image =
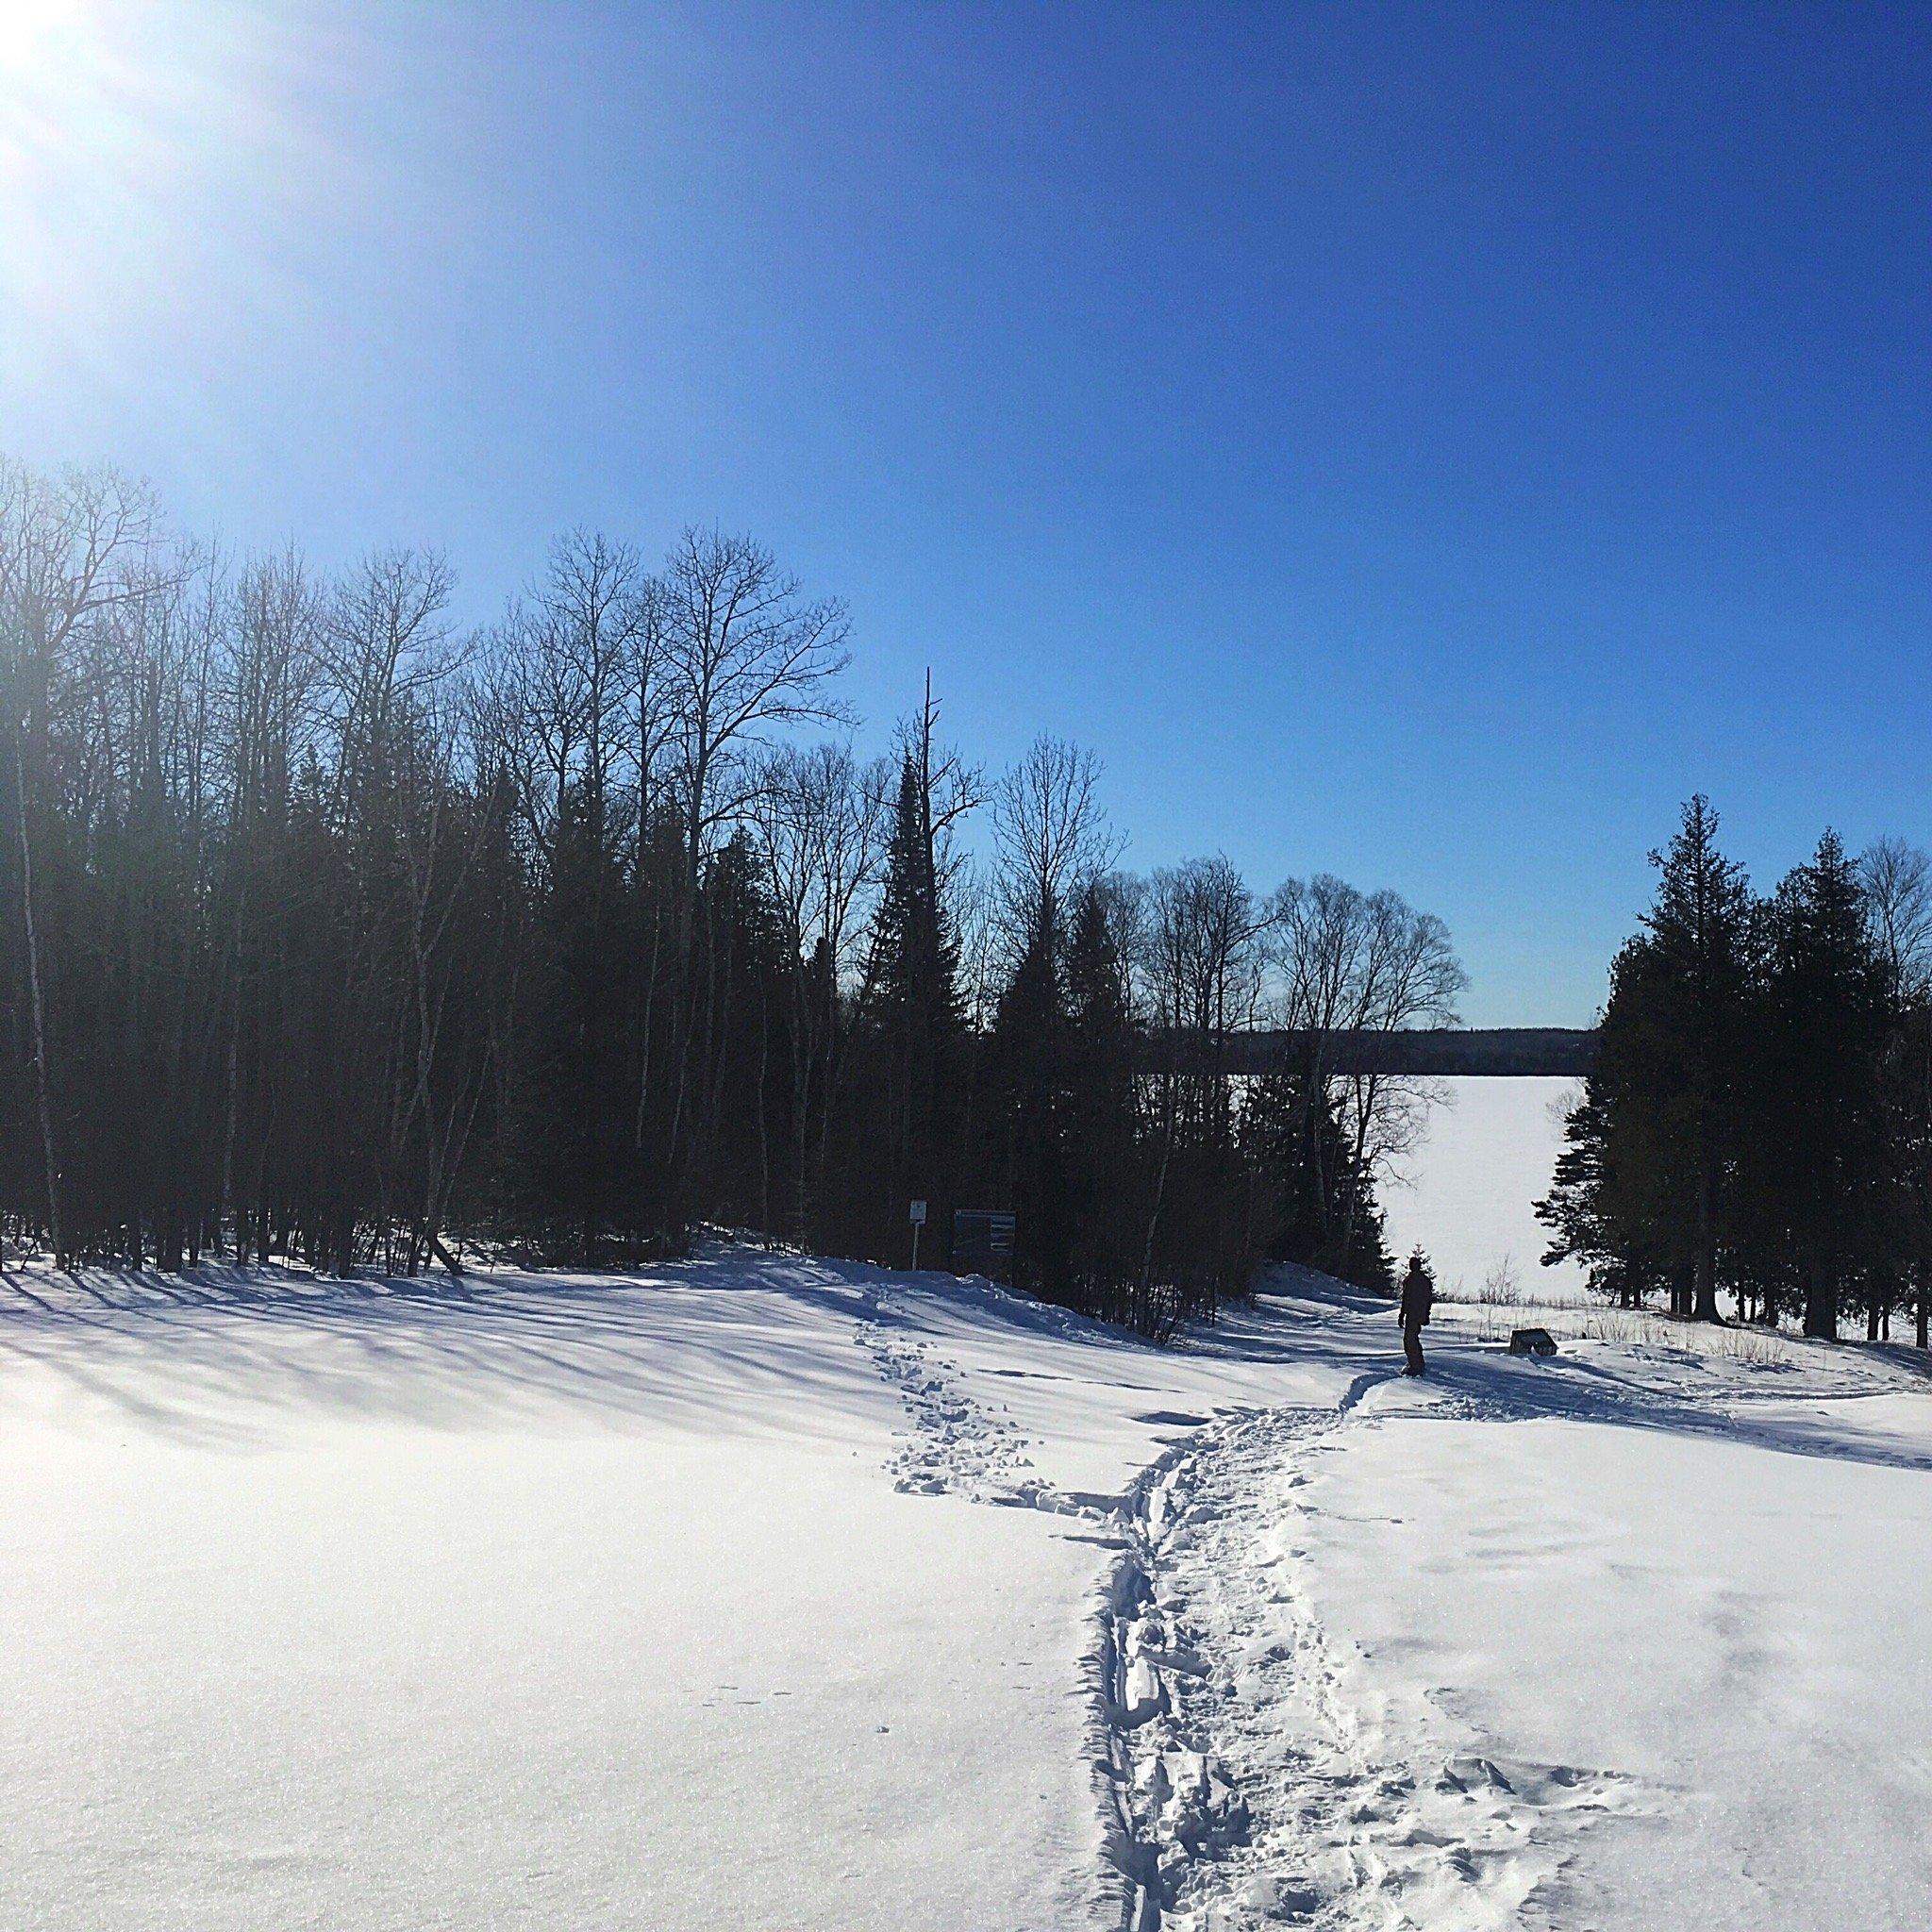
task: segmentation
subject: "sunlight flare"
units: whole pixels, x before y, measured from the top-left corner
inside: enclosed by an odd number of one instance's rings
[[[29,72],[42,62],[59,60],[66,42],[84,25],[85,0],[0,0],[0,73]]]

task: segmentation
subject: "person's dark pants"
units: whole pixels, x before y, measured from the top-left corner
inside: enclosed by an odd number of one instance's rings
[[[1425,1366],[1421,1341],[1421,1328],[1419,1324],[1403,1324],[1402,1331],[1406,1359],[1405,1374],[1421,1375],[1424,1374]]]

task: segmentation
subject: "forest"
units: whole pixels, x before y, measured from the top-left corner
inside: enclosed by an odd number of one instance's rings
[[[1432,1091],[1427,1078],[1341,1064],[1346,1036],[1451,1025],[1465,977],[1439,918],[1321,873],[1259,892],[1221,857],[1128,874],[1091,754],[1047,734],[998,774],[945,740],[929,681],[879,755],[864,757],[841,686],[851,625],[839,600],[810,593],[755,541],[693,525],[654,567],[636,544],[571,531],[492,625],[458,625],[451,571],[434,552],[383,548],[329,575],[294,550],[240,558],[174,534],[149,489],[121,474],[0,463],[0,1224],[16,1252],[171,1272],[210,1257],[414,1275],[499,1255],[537,1265],[625,1266],[683,1251],[708,1227],[813,1252],[904,1263],[912,1199],[928,1203],[925,1260],[945,1265],[955,1208],[1011,1211],[1018,1286],[1158,1335],[1244,1291],[1263,1257],[1302,1258],[1365,1284],[1389,1277],[1375,1189],[1412,1141]],[[1259,1028],[1281,1041],[1266,1066],[1235,1050]]]
[[[1660,1299],[1674,1313],[1714,1322],[1725,1292],[1740,1321],[1799,1320],[1807,1335],[1835,1338],[1843,1320],[1861,1318],[1868,1339],[1889,1338],[1894,1315],[1910,1312],[1919,1347],[1926,1346],[1932,1288],[1932,862],[1919,848],[1889,836],[1854,858],[1832,831],[1766,897],[1754,892],[1742,867],[1720,850],[1718,816],[1702,794],[1690,799],[1668,850],[1652,855],[1658,875],[1655,903],[1613,961],[1593,1068],[1569,1118],[1552,1192],[1537,1210],[1554,1233],[1549,1259],[1580,1258],[1595,1290],[1627,1307]]]

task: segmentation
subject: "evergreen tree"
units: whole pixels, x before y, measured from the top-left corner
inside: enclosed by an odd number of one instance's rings
[[[1014,1263],[1015,1283],[1052,1301],[1070,1300],[1072,1251],[1068,1214],[1066,1053],[1068,1038],[1065,983],[1054,920],[1048,917],[1037,923],[998,1005],[992,1045],[1002,1132],[1004,1179],[1016,1219]]]
[[[1386,1291],[1394,1287],[1394,1265],[1386,1244],[1385,1219],[1375,1197],[1373,1176],[1342,1127],[1335,1096],[1320,1082],[1311,1092],[1301,1072],[1274,1072],[1257,1081],[1242,1116],[1243,1140],[1267,1197],[1264,1238],[1269,1257],[1310,1267],[1361,1286]]]
[[[1916,1343],[1923,1350],[1932,1344],[1932,998],[1914,986],[1898,997],[1894,1039],[1885,1065],[1885,1084],[1894,1158],[1899,1176],[1900,1236],[1909,1273]],[[1895,996],[1901,991],[1894,976]]]
[[[1892,1022],[1886,975],[1857,873],[1835,832],[1824,834],[1810,863],[1796,868],[1780,885],[1769,915],[1769,965],[1758,1016],[1751,1189],[1759,1237],[1784,1248],[1802,1273],[1806,1334],[1835,1337],[1844,1288],[1890,1267],[1894,1231],[1893,1170],[1884,1106],[1882,1065]]]
[[[964,1024],[958,986],[958,948],[941,888],[930,790],[917,755],[909,748],[903,758],[882,889],[874,922],[864,1005],[882,1075],[882,1098],[891,1156],[885,1219],[903,1218],[907,1200],[923,1197],[941,1226],[949,1214],[963,1070],[960,1064]]]
[[[1541,1259],[1548,1267],[1574,1258],[1585,1264],[1591,1288],[1624,1307],[1640,1307],[1651,1282],[1626,1234],[1619,1228],[1611,1200],[1610,1105],[1604,1084],[1593,1071],[1586,1081],[1583,1095],[1565,1116],[1563,1145],[1556,1160],[1551,1194],[1536,1204],[1536,1214],[1552,1231],[1551,1244]]]
[[[1134,1231],[1141,1219],[1144,1182],[1140,1143],[1137,1083],[1140,1040],[1109,885],[1098,879],[1087,883],[1076,905],[1067,945],[1066,1125],[1071,1263],[1083,1307],[1114,1319],[1133,1319],[1137,1272]]]
[[[551,1239],[587,1265],[597,1259],[606,1241],[626,1218],[633,1134],[624,1060],[611,1045],[623,1037],[621,885],[615,854],[599,833],[584,793],[575,787],[565,796],[553,841],[551,865],[537,928],[541,941],[526,1091],[519,1097],[529,1108],[525,1150],[535,1170],[535,1191],[558,1219]]]
[[[1700,793],[1684,806],[1681,824],[1665,854],[1652,856],[1660,872],[1657,900],[1644,921],[1652,955],[1651,971],[1642,976],[1653,1008],[1632,1047],[1655,1054],[1650,1101],[1656,1149],[1661,1161],[1681,1168],[1691,1197],[1688,1224],[1691,1314],[1714,1322],[1726,1181],[1735,1162],[1754,961],[1754,904],[1743,870],[1716,848],[1717,816]],[[1679,1260],[1678,1244],[1673,1242],[1672,1264]]]
[[[1612,964],[1610,994],[1600,1024],[1597,1058],[1582,1102],[1572,1116],[1564,1163],[1540,1213],[1557,1234],[1549,1260],[1574,1255],[1589,1263],[1596,1287],[1628,1303],[1661,1286],[1676,1313],[1715,1321],[1731,1181],[1738,1161],[1757,924],[1745,876],[1716,847],[1717,818],[1701,793],[1688,802],[1669,848],[1651,857],[1660,874],[1656,901]]]

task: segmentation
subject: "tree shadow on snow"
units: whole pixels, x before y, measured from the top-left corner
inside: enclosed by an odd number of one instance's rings
[[[181,1275],[114,1274],[0,1275],[0,1388],[9,1362],[52,1372],[70,1391],[185,1442],[241,1447],[270,1441],[294,1419],[379,1419],[457,1430],[513,1422],[624,1430],[661,1426],[701,1438],[719,1434],[858,1439],[860,1416],[876,1411],[881,1386],[875,1367],[848,1339],[874,1301],[865,1285],[808,1261],[740,1249],[644,1272],[591,1275],[490,1270],[458,1281],[321,1278],[291,1270],[204,1266]]]
[[[1427,1387],[1469,1405],[1463,1412],[1489,1421],[1552,1420],[1711,1439],[1787,1454],[1915,1471],[1932,1471],[1932,1443],[1918,1433],[1932,1421],[1932,1405],[1907,1428],[1891,1416],[1861,1413],[1871,1398],[1922,1393],[1898,1382],[1864,1381],[1862,1364],[1841,1364],[1848,1385],[1834,1389],[1802,1377],[1795,1387],[1773,1381],[1762,1365],[1713,1366],[1693,1354],[1605,1344],[1543,1359],[1509,1357],[1502,1345],[1439,1339],[1431,1352]],[[1824,1361],[1819,1369],[1827,1377],[1837,1365]]]
[[[517,1424],[857,1443],[876,1428],[881,1400],[896,1401],[859,1339],[863,1324],[932,1336],[945,1349],[948,1324],[1050,1341],[1052,1356],[983,1373],[1091,1379],[1122,1390],[1158,1386],[1133,1379],[1165,1358],[1235,1365],[1329,1373],[1341,1413],[1400,1370],[1392,1302],[1300,1269],[1274,1270],[1260,1294],[1184,1333],[1170,1355],[1130,1333],[978,1280],[910,1275],[717,1242],[685,1261],[625,1274],[484,1271],[461,1280],[327,1279],[291,1270],[207,1265],[183,1274],[39,1272],[0,1275],[0,1391],[10,1361],[51,1373],[68,1391],[183,1441],[237,1448],[269,1442],[302,1420],[385,1420],[456,1430]],[[1432,1332],[1430,1374],[1404,1416],[1568,1421],[1715,1438],[1789,1453],[1917,1470],[1932,1469],[1932,1448],[1898,1427],[1860,1426],[1858,1397],[1910,1388],[1895,1366],[1819,1356],[1826,1386],[1657,1349],[1600,1346],[1530,1361],[1438,1327]],[[1160,1409],[1141,1419],[1187,1426],[1195,1413]],[[1248,1374],[1243,1402],[1268,1400]]]

